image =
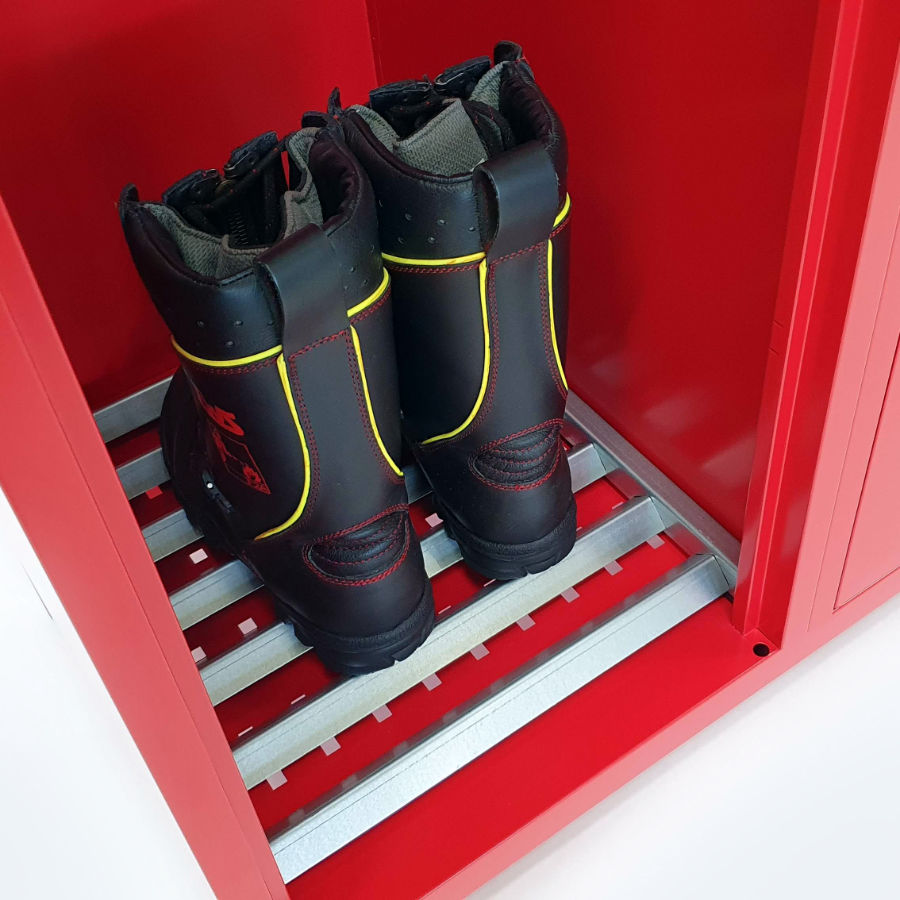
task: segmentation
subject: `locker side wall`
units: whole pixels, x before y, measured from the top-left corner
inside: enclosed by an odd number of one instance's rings
[[[269,129],[285,133],[298,128],[304,111],[323,108],[331,88],[339,82],[349,101],[363,96],[375,75],[365,0],[335,0],[324,5],[270,0],[257,6],[228,0],[160,0],[151,4],[93,0],[73,4],[37,0],[6,10],[0,36],[0,102],[6,126],[0,148],[0,190],[91,407],[101,407],[169,373],[175,367],[164,328],[135,273],[118,221],[116,202],[123,185],[134,181],[145,199],[157,199],[163,189],[192,170],[222,166],[232,148]]]

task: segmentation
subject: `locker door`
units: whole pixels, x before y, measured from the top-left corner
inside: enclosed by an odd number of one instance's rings
[[[880,581],[900,567],[900,364],[897,352],[869,463],[835,606],[840,607]]]

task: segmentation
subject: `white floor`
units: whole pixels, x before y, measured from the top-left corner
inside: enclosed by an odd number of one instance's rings
[[[475,895],[478,900],[518,900],[549,897],[618,900],[785,900],[799,898],[821,900],[900,900],[900,598],[896,598],[722,719],[493,880]]]

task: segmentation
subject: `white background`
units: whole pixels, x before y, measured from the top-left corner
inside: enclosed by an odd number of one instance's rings
[[[0,761],[0,899],[14,900],[214,900],[212,892],[98,674],[4,498],[0,492]]]
[[[514,865],[476,893],[477,900],[557,897],[617,900],[855,900],[900,900],[900,597],[894,599],[765,688]]]
[[[799,898],[822,900],[900,900],[900,599],[895,599],[766,688],[485,886],[476,900],[560,897],[618,900],[775,900]],[[0,493],[0,724],[0,899],[19,900],[210,900],[213,896],[135,746],[6,503]]]

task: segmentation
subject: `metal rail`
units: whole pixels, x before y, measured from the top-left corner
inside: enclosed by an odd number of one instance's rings
[[[298,820],[271,839],[270,846],[286,883],[358,837],[605,672],[721,596],[728,589],[720,568],[711,556],[694,557],[593,624],[575,640],[545,658],[535,659],[530,668],[507,682],[495,685],[465,710],[457,710],[455,718],[399,756],[388,761],[328,803],[306,815],[298,814]]]
[[[162,408],[163,399],[171,381],[169,377],[147,387],[94,413],[94,420],[103,439],[107,443],[158,418]]]
[[[584,579],[663,530],[663,524],[651,499],[647,497],[631,500],[592,527],[581,532],[571,553],[562,561],[544,572],[492,586],[439,622],[426,642],[409,658],[366,677],[344,680],[248,739],[234,750],[234,756],[247,788],[255,786],[396,697]]]
[[[156,562],[198,540],[202,537],[202,533],[193,526],[188,519],[183,509],[178,509],[146,526],[142,531],[143,536],[151,555],[152,559]]]
[[[185,630],[263,586],[261,580],[246,566],[238,560],[233,560],[209,572],[170,595],[170,599],[180,625]]]
[[[290,623],[280,622],[268,628],[224,654],[213,659],[199,671],[213,705],[217,705],[304,654],[309,648],[297,639]]]
[[[657,468],[620,435],[580,398],[570,393],[566,411],[567,417],[601,448],[608,459],[607,464],[613,483],[627,494],[635,492],[645,492],[655,497],[666,525],[666,531],[689,553],[711,550],[721,565],[730,590],[735,589],[740,543]],[[638,484],[631,486],[626,482],[630,476]]]
[[[128,499],[133,499],[148,490],[169,480],[169,475],[163,460],[162,450],[158,448],[144,454],[117,467],[117,474]]]

